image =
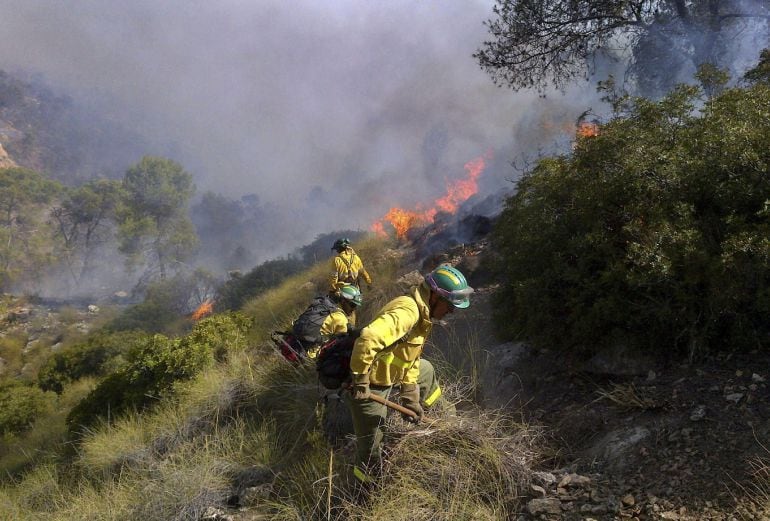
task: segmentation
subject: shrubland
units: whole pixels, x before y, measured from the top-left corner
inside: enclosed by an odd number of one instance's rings
[[[239,313],[218,313],[195,324],[190,333],[176,338],[144,333],[104,332],[65,351],[42,372],[50,386],[61,386],[59,415],[40,418],[30,426],[30,434],[40,425],[55,422],[58,443],[22,461],[0,453],[0,465],[13,475],[0,486],[0,510],[17,519],[199,519],[213,508],[238,503],[250,515],[273,519],[428,519],[497,519],[519,509],[519,495],[528,480],[528,466],[536,458],[538,434],[496,412],[483,413],[466,400],[468,393],[447,380],[445,392],[452,401],[466,404],[457,416],[436,410],[431,423],[414,430],[397,417],[389,419],[392,456],[384,480],[392,485],[371,493],[369,503],[350,475],[349,439],[328,437],[324,427],[328,419],[313,366],[295,366],[285,361],[267,340],[270,330],[285,328],[317,292],[326,291],[330,261],[326,259],[252,298]],[[404,290],[395,281],[405,261],[391,243],[373,238],[362,239],[357,245],[375,282],[358,317],[365,323],[383,302]],[[16,438],[13,448],[38,447],[35,440]],[[107,352],[121,353],[104,364],[102,357]],[[122,338],[131,344],[121,349],[114,344]],[[66,432],[61,411],[69,410]],[[408,496],[408,504],[393,499]]]
[[[316,294],[326,291],[330,270],[328,259],[302,267],[286,259],[233,279],[225,289],[227,309],[174,334],[107,330],[64,349],[40,371],[39,388],[25,383],[9,418],[0,457],[0,512],[14,519],[78,520],[189,519],[213,518],[212,509],[238,505],[249,519],[400,520],[508,519],[520,512],[534,463],[541,457],[539,430],[512,420],[500,411],[481,411],[473,402],[474,389],[464,389],[456,382],[476,382],[473,338],[458,339],[459,352],[445,354],[445,394],[459,410],[431,411],[431,420],[414,429],[396,416],[389,418],[388,460],[381,483],[364,492],[350,476],[351,444],[343,437],[331,438],[323,428],[329,413],[312,366],[288,364],[269,342],[269,332],[286,328]],[[767,342],[769,218],[770,89],[763,79],[744,87],[725,88],[714,71],[702,79],[709,89],[683,86],[659,101],[614,96],[615,117],[601,125],[598,136],[578,138],[571,154],[543,159],[521,181],[495,227],[497,311],[501,332],[513,338],[586,353],[617,343],[693,356],[713,350],[763,347]],[[384,302],[403,291],[395,279],[413,267],[392,242],[362,236],[355,244],[374,280],[356,317],[364,325]]]
[[[603,347],[624,344],[653,352],[692,357],[715,351],[766,348],[770,339],[770,182],[770,85],[762,80],[748,86],[725,88],[719,71],[705,69],[700,77],[706,87],[680,86],[660,101],[614,96],[615,117],[600,126],[597,136],[579,137],[571,154],[543,159],[518,184],[518,192],[508,200],[497,225],[494,238],[501,284],[496,301],[497,321],[504,335],[571,352],[591,353]]]

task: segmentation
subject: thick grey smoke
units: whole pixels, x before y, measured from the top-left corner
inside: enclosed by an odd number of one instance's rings
[[[392,206],[430,202],[443,194],[445,179],[464,177],[463,164],[493,149],[495,158],[482,176],[482,191],[487,194],[511,187],[511,161],[550,147],[555,136],[570,132],[567,124],[596,102],[592,84],[579,85],[566,96],[539,97],[534,93],[518,93],[495,87],[471,56],[488,35],[483,21],[491,17],[493,0],[389,1],[341,0],[322,2],[315,0],[224,0],[213,2],[194,0],[71,0],[0,0],[0,69],[40,72],[49,84],[93,105],[103,104],[129,128],[156,143],[174,143],[174,155],[194,176],[200,192],[210,189],[234,198],[254,192],[262,202],[273,203],[272,225],[284,239],[260,251],[264,258],[284,253],[323,232],[341,228],[366,228]]]
[[[493,148],[502,168],[484,173],[486,190],[504,187],[516,123],[538,98],[533,94],[517,94],[495,87],[470,56],[487,34],[482,22],[491,16],[491,1],[459,0],[437,2],[344,0],[332,2],[271,0],[206,2],[186,0],[72,1],[1,0],[0,5],[0,69],[40,72],[48,83],[71,93],[75,99],[110,104],[110,112],[119,114],[125,124],[154,140],[176,143],[176,158],[194,175],[200,191],[210,189],[234,197],[255,192],[264,202],[279,201],[291,206],[318,203],[314,221],[294,227],[283,225],[292,236],[286,246],[301,244],[316,233],[340,227],[365,228],[391,206],[417,203],[443,195],[444,179],[463,177],[463,163]]]

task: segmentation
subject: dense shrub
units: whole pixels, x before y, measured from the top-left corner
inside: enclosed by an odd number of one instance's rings
[[[277,286],[287,277],[297,273],[305,267],[302,261],[293,257],[285,259],[277,259],[264,262],[246,274],[235,273],[231,274],[231,278],[219,288],[215,306],[218,311],[237,310],[248,300],[273,287]]]
[[[205,367],[213,363],[215,356],[222,357],[227,350],[244,348],[245,338],[250,321],[241,315],[216,315],[200,321],[189,335],[180,339],[171,339],[161,335],[155,335],[141,340],[127,353],[125,366],[105,378],[89,395],[74,407],[67,419],[70,429],[75,430],[91,425],[99,418],[114,418],[131,409],[142,409],[172,391],[175,382],[189,379],[195,376]]]
[[[0,382],[0,435],[11,434],[21,432],[29,428],[38,416],[47,411],[51,410],[55,397],[54,393],[47,393],[36,387],[27,385],[11,380]]]
[[[52,355],[38,373],[38,384],[42,389],[61,393],[65,385],[86,376],[101,376],[118,368],[119,362],[118,356],[128,351],[135,344],[146,337],[145,333],[137,332],[128,332],[112,333],[100,331],[91,335],[83,342],[67,347]]]
[[[496,297],[497,324],[510,336],[527,338],[544,346],[591,351],[599,346],[621,342],[645,348],[691,355],[711,349],[757,348],[770,342],[770,180],[770,87],[764,83],[750,87],[729,89],[710,99],[694,87],[681,87],[659,102],[637,99],[627,105],[627,111],[601,127],[599,136],[579,138],[572,155],[545,159],[518,183],[518,192],[508,200],[494,233],[503,282]]]
[[[253,320],[240,313],[226,313],[214,315],[202,320],[195,325],[192,332],[183,340],[192,345],[203,345],[210,346],[216,359],[223,360],[228,352],[243,350],[247,344],[247,333],[252,324]]]

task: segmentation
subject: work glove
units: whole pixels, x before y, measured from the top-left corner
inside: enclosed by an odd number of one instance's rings
[[[368,373],[364,374],[353,374],[353,378],[351,392],[352,399],[358,401],[366,400],[370,398],[369,377]]]
[[[420,404],[420,398],[419,387],[413,383],[402,383],[400,387],[400,402],[402,406],[416,413],[417,417],[416,418],[402,413],[402,417],[407,421],[411,423],[418,423],[422,420],[424,413],[422,406]]]

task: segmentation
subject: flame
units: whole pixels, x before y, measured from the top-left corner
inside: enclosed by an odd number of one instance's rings
[[[389,223],[395,230],[397,237],[404,238],[408,230],[416,226],[422,226],[432,223],[439,212],[454,214],[462,203],[478,191],[478,179],[486,166],[486,162],[491,156],[491,152],[469,161],[463,166],[467,173],[466,178],[446,182],[446,195],[436,200],[430,208],[424,210],[419,206],[413,210],[409,210],[397,207],[392,208],[380,219],[371,225],[370,230],[382,236],[386,235],[385,222]]]
[[[593,122],[586,122],[584,121],[579,123],[576,130],[576,134],[580,137],[593,137],[599,135],[599,127],[597,123]]]
[[[206,316],[210,315],[213,311],[213,301],[209,299],[205,301],[192,313],[191,318],[193,321],[197,321],[201,319]]]

